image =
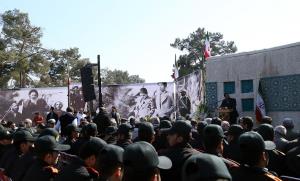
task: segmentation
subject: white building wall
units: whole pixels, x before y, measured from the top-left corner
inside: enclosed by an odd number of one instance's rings
[[[263,77],[273,77],[278,76],[300,74],[300,42],[296,43],[273,48],[255,51],[222,56],[211,57],[207,62],[207,82],[217,82],[218,94],[218,101],[223,100],[223,82],[235,81],[235,93],[230,96],[236,98],[237,102],[237,109],[241,117],[242,116],[248,115],[255,118],[254,112],[242,112],[241,98],[254,98],[254,106],[258,87],[259,79]],[[267,113],[274,119],[274,125],[280,124],[284,117],[290,117],[294,119],[296,124],[296,129],[300,130],[300,112],[271,112]],[[241,80],[248,80],[253,79],[253,93],[241,93]],[[218,106],[222,103],[219,101]]]

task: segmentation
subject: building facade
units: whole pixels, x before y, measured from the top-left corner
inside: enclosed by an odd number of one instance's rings
[[[300,42],[297,43],[261,50],[222,56],[211,57],[207,62],[206,96],[209,107],[213,110],[220,106],[223,96],[225,92],[229,93],[231,97],[235,98],[237,102],[237,109],[241,117],[242,116],[251,116],[255,119],[255,107],[256,97],[258,90],[259,81],[261,81],[267,114],[273,118],[274,125],[281,124],[283,119],[286,117],[294,118],[295,128],[300,130]]]

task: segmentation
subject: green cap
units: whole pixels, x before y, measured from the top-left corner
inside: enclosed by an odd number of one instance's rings
[[[222,159],[214,155],[203,153],[199,153],[201,154],[193,155],[186,160],[183,166],[182,173],[182,180],[187,181],[211,180],[224,179],[231,180],[231,176],[225,164]]]
[[[56,141],[54,137],[49,135],[47,135],[45,136],[40,137],[35,141],[34,146],[35,144],[35,151],[38,153],[43,153],[49,151],[65,151],[70,149],[70,146],[65,144],[60,144]]]
[[[125,166],[130,167],[137,171],[142,171],[146,169],[152,168],[169,169],[172,167],[172,163],[170,159],[168,157],[162,156],[158,156],[158,155],[155,149],[152,145],[148,143],[143,141],[139,141],[129,145],[126,148],[123,155],[123,161]]]

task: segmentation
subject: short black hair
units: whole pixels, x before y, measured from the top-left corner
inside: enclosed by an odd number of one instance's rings
[[[39,95],[37,90],[35,89],[31,89],[28,94],[29,95],[33,92],[34,92],[38,95],[37,96]]]
[[[143,88],[140,89],[140,92],[145,94],[149,94],[148,93],[147,89],[143,87]]]
[[[270,124],[272,124],[272,118],[268,116],[264,116],[261,121],[261,123]]]
[[[243,117],[241,117],[239,121],[244,124],[247,125],[247,130],[244,131],[251,131],[253,127],[254,123],[253,119],[251,118],[253,117],[247,116]]]
[[[67,107],[66,110],[68,112],[73,112],[75,110],[71,107]]]
[[[160,82],[157,84],[161,84],[165,87],[167,87],[167,82]]]

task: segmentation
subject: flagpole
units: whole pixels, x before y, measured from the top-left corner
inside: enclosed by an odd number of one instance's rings
[[[177,99],[176,98],[177,94],[177,90],[176,79],[177,81],[176,72],[176,52],[175,55],[175,63],[174,67],[175,65],[174,78],[174,100],[175,114],[175,121],[177,118]]]

